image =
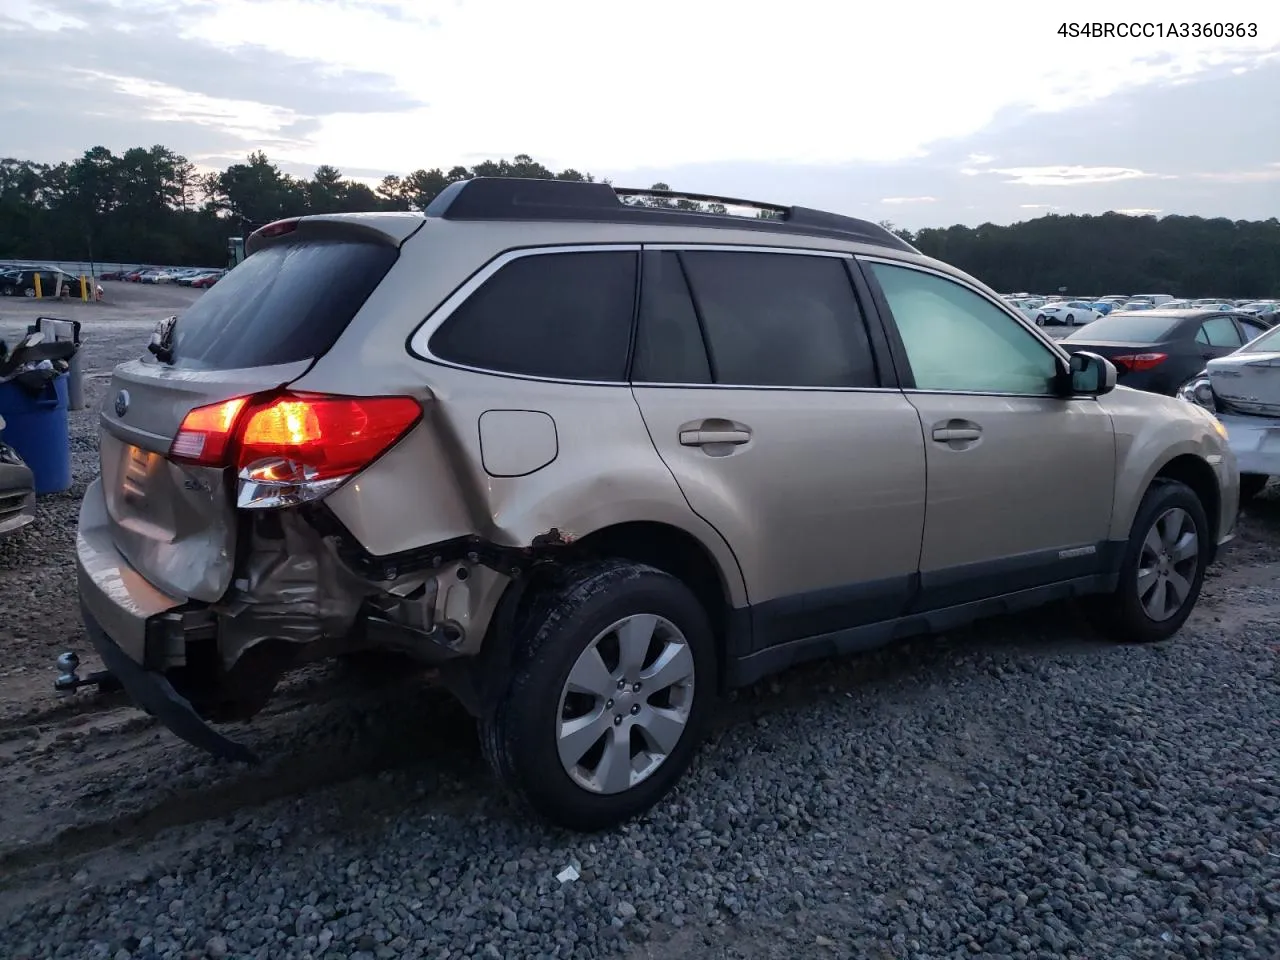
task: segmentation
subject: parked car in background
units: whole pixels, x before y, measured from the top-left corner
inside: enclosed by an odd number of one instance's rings
[[[20,269],[0,274],[0,296],[18,296],[33,298],[37,295],[36,276],[40,277],[40,295],[51,297],[71,295],[73,288],[73,281],[77,290],[79,286],[79,280],[59,271],[42,269]]]
[[[1121,304],[1118,310],[1124,312],[1133,312],[1154,309],[1154,305],[1150,301],[1142,300],[1132,300]]]
[[[1202,371],[1207,360],[1232,353],[1263,330],[1258,324],[1245,325],[1233,314],[1210,311],[1152,309],[1139,312],[1115,312],[1097,321],[1087,329],[1070,334],[1061,341],[1067,349],[1091,351],[1109,359],[1117,368],[1118,380],[1122,385],[1171,396]]]
[[[1215,414],[1226,428],[1229,442],[1239,464],[1241,501],[1252,498],[1264,489],[1270,477],[1280,476],[1280,327],[1274,327],[1230,354],[1208,361],[1202,374],[1184,386],[1177,395],[1183,399],[1203,406]]]
[[[221,271],[198,271],[179,278],[177,282],[179,285],[188,286],[196,288],[206,288],[213,285],[222,276]]]
[[[1161,306],[1167,302],[1175,299],[1172,295],[1166,294],[1135,294],[1130,297],[1130,300],[1142,300],[1150,303],[1154,306]]]
[[[1238,312],[1238,307],[1234,302],[1226,300],[1217,299],[1209,301],[1195,301],[1193,307],[1195,309],[1205,309],[1223,312]]]
[[[1171,300],[1162,305],[1162,309],[1168,310],[1181,309],[1197,309],[1190,300]]]
[[[1046,302],[1036,310],[1035,321],[1038,326],[1076,326],[1093,322],[1099,315],[1090,302],[1072,300],[1068,301]]]
[[[35,515],[34,477],[31,471],[14,449],[0,439],[0,539],[11,534],[31,523]],[[0,435],[5,427],[4,419],[0,415]]]
[[[75,549],[85,630],[116,680],[174,731],[226,756],[254,756],[209,724],[260,712],[286,671],[357,649],[396,649],[431,667],[477,720],[484,756],[518,801],[565,827],[599,831],[651,809],[681,778],[703,741],[719,695],[805,661],[1069,597],[1082,597],[1100,631],[1126,643],[1167,640],[1194,608],[1207,566],[1233,534],[1238,508],[1236,463],[1213,416],[1174,399],[1115,388],[1115,367],[1097,355],[1067,352],[979,281],[929,257],[875,223],[792,207],[767,220],[630,206],[606,183],[478,178],[452,184],[421,213],[312,216],[269,224],[246,239],[247,258],[181,316],[158,327],[147,357],[117,366],[98,420],[101,472],[83,496]]]
[[[1252,301],[1239,305],[1237,309],[1241,312],[1247,313],[1253,316],[1275,318],[1280,312],[1280,304],[1275,301]]]
[[[1091,305],[1096,313],[1102,316],[1108,315],[1118,306],[1114,301],[1102,300],[1093,301]]]

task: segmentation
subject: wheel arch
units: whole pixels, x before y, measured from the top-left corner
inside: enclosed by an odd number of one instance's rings
[[[1118,503],[1113,518],[1111,537],[1116,540],[1126,540],[1131,536],[1132,527],[1143,500],[1153,485],[1163,480],[1180,482],[1194,493],[1204,509],[1209,528],[1210,561],[1213,559],[1220,536],[1222,494],[1215,470],[1197,451],[1172,451],[1164,460],[1151,466],[1141,485],[1135,485]]]
[[[659,569],[684,583],[701,603],[709,618],[715,636],[722,677],[731,646],[730,635],[738,626],[735,621],[732,588],[725,571],[712,552],[697,538],[687,531],[666,523],[650,521],[632,521],[607,526],[577,541],[574,547],[584,555],[629,560]]]

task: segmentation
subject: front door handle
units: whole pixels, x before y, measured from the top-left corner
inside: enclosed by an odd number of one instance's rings
[[[748,443],[751,437],[749,431],[726,429],[697,429],[693,430],[682,430],[679,437],[680,443],[686,446],[700,446],[717,443],[742,444]]]
[[[980,439],[982,434],[981,426],[966,420],[953,420],[934,425],[932,432],[932,437],[935,441],[947,443],[954,442],[972,442]]]

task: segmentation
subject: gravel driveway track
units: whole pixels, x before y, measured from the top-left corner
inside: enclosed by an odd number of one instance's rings
[[[75,485],[70,494],[42,499],[36,524],[0,545],[0,958],[198,958],[717,958],[1256,958],[1280,958],[1280,497],[1274,489],[1247,508],[1237,542],[1207,580],[1201,605],[1175,641],[1150,647],[1116,647],[1099,642],[1067,606],[835,663],[808,665],[734,696],[686,780],[648,817],[614,833],[583,838],[519,820],[486,773],[471,722],[423,678],[385,679],[346,667],[317,668],[292,680],[257,721],[235,731],[268,759],[257,769],[213,761],[182,744],[138,711],[86,692],[62,699],[52,692],[54,655],[71,646],[94,668],[78,624],[71,557],[78,498],[96,471],[93,410],[73,414]],[[142,352],[151,324],[199,294],[107,283],[108,305],[65,305],[48,313],[84,318],[91,402],[101,403],[111,365]],[[35,306],[5,303],[0,337],[9,338]],[[572,863],[580,877],[562,884],[555,875]]]

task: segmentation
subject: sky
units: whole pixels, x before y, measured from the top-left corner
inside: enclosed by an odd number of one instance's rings
[[[1280,215],[1280,9],[1272,2],[1236,0],[1229,19],[1257,36],[1219,39],[1058,36],[1065,15],[1077,22],[1206,23],[1206,6],[1184,2],[1047,5],[1019,2],[849,4],[828,0],[791,0],[784,4],[691,0],[147,0],[0,0],[0,154],[44,162],[70,160],[98,144],[117,150],[162,143],[204,167],[222,168],[261,148],[287,172],[306,176],[324,162],[362,179],[528,153],[553,169],[573,168],[632,187],[664,181],[678,189],[817,207],[909,227],[1015,222],[1048,213],[1142,212],[1261,219]]]

